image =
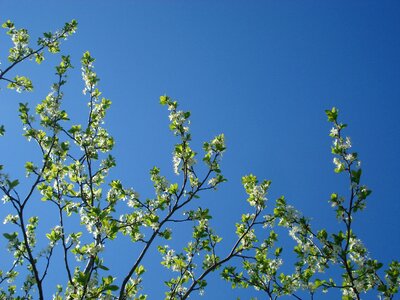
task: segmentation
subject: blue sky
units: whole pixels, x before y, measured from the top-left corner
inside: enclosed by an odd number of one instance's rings
[[[244,192],[239,180],[248,172],[273,181],[269,197],[271,203],[281,195],[285,195],[289,202],[311,218],[317,228],[325,227],[336,231],[339,226],[327,201],[332,192],[348,192],[346,181],[334,173],[330,150],[329,125],[323,111],[334,106],[339,107],[341,119],[350,125],[346,133],[352,138],[354,149],[359,153],[363,168],[363,182],[373,190],[366,211],[356,217],[355,230],[368,248],[372,256],[385,262],[398,258],[400,251],[399,215],[400,209],[399,183],[400,121],[398,114],[400,107],[400,3],[396,1],[121,1],[66,1],[62,4],[55,1],[0,1],[0,22],[11,19],[20,27],[27,27],[35,40],[42,32],[57,29],[65,22],[75,18],[79,23],[78,32],[62,45],[62,53],[71,54],[74,67],[66,93],[65,104],[71,116],[79,120],[86,110],[80,78],[79,58],[88,49],[95,58],[102,94],[114,102],[107,118],[107,126],[116,140],[115,154],[118,166],[110,176],[123,179],[125,184],[133,187],[146,198],[153,194],[147,171],[156,164],[173,179],[171,156],[174,138],[168,129],[167,111],[158,104],[158,97],[165,93],[179,100],[182,109],[192,111],[193,146],[200,152],[202,143],[220,133],[225,133],[228,149],[223,159],[222,170],[229,181],[216,192],[204,195],[199,205],[210,208],[214,217],[214,225],[228,249],[234,238],[234,224],[247,209]],[[46,95],[53,80],[52,69],[59,59],[50,56],[39,68],[32,63],[16,70],[17,75],[27,71],[35,82],[35,93],[18,95],[2,90],[0,96],[0,119],[8,131],[7,138],[0,140],[2,162],[10,173],[23,177],[23,164],[33,155],[34,147],[20,138],[22,131],[18,125],[17,102],[36,103]],[[232,291],[227,283],[214,282],[206,292],[206,299],[232,299],[240,295],[245,299],[258,295],[253,291]],[[160,299],[163,293],[162,280],[150,270],[145,284],[152,299]],[[5,50],[9,45],[6,35],[2,34],[0,60],[5,63]],[[159,270],[155,251],[147,262],[149,269]],[[132,250],[127,245],[118,249],[126,258]],[[112,254],[110,259],[117,264],[122,262]]]

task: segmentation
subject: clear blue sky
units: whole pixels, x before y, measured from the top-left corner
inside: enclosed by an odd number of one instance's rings
[[[290,203],[312,218],[314,226],[336,230],[339,226],[327,201],[332,192],[348,192],[344,179],[334,174],[328,134],[330,127],[323,110],[335,106],[339,108],[342,120],[350,125],[346,133],[351,136],[354,148],[359,153],[363,168],[363,182],[373,190],[366,211],[355,218],[355,229],[373,256],[385,262],[400,257],[400,197],[399,188],[400,118],[400,1],[115,1],[42,1],[0,1],[0,21],[13,20],[18,27],[28,27],[35,40],[42,32],[57,29],[66,21],[78,19],[79,31],[62,45],[62,53],[71,54],[74,67],[65,99],[70,115],[78,119],[84,114],[86,100],[81,93],[79,58],[88,49],[96,59],[96,70],[101,79],[100,86],[104,96],[114,101],[106,123],[117,142],[114,153],[118,164],[111,177],[122,178],[125,184],[133,187],[144,197],[152,197],[151,183],[148,179],[148,169],[157,164],[172,178],[171,152],[175,141],[168,129],[167,111],[158,104],[158,97],[165,93],[179,100],[182,108],[192,112],[193,145],[200,151],[200,144],[221,132],[225,133],[228,149],[222,164],[222,170],[229,181],[216,192],[204,195],[200,205],[212,208],[215,228],[222,237],[227,250],[234,238],[234,223],[247,208],[240,177],[249,173],[272,180],[270,202],[284,194]],[[8,130],[7,138],[0,140],[2,162],[10,173],[23,177],[23,164],[32,154],[34,147],[19,137],[22,131],[17,125],[17,102],[35,103],[46,95],[53,78],[52,68],[59,58],[51,57],[38,68],[32,64],[15,72],[22,74],[24,69],[32,75],[36,89],[35,93],[18,95],[2,90],[0,96],[0,121]],[[154,252],[146,262],[149,269],[145,284],[151,299],[160,299],[164,293],[158,265],[159,256]],[[239,295],[245,299],[258,295],[253,291],[232,291],[227,283],[212,282],[204,299],[234,299]],[[115,270],[125,270],[121,257],[128,257],[131,249],[126,244],[110,255]],[[5,52],[9,44],[4,33],[0,37],[0,61],[6,63]]]

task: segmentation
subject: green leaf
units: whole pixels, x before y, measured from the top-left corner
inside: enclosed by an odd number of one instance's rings
[[[283,247],[278,247],[275,251],[275,256],[279,256],[281,254],[283,249],[281,248]]]
[[[161,105],[165,105],[168,104],[169,100],[169,97],[165,95],[161,96],[160,97],[160,103]]]
[[[3,235],[6,239],[10,240],[14,239],[17,235],[17,233],[13,232],[15,233],[10,234],[8,233],[4,233]]]
[[[357,184],[358,184],[360,183],[360,179],[362,171],[362,169],[357,169],[359,170],[352,170],[351,173],[351,181]]]
[[[103,270],[108,271],[109,269],[109,268],[103,265],[98,265],[98,269],[99,268]]]
[[[107,286],[103,289],[106,290],[115,291],[119,290],[119,287],[116,285],[111,285]]]
[[[135,272],[138,276],[142,275],[145,271],[145,269],[143,265],[140,265],[135,271]]]
[[[168,192],[171,194],[173,194],[177,192],[178,190],[178,185],[176,182],[175,184],[171,184],[169,188],[168,187]]]
[[[35,61],[37,64],[41,64],[41,63],[44,59],[43,53],[42,52],[40,53],[36,53],[35,56]]]
[[[25,164],[25,168],[27,173],[32,173],[34,171],[35,167],[33,163],[31,162],[26,162]]]
[[[14,27],[14,23],[9,20],[6,21],[6,22],[2,24],[3,29],[4,28],[8,28],[10,29]]]
[[[11,181],[7,180],[7,182],[10,190],[11,189],[12,189],[19,185],[19,180],[17,179],[13,181]]]
[[[316,279],[314,283],[314,288],[317,289],[321,286],[327,281],[324,280]]]
[[[76,277],[77,282],[81,284],[82,285],[86,284],[89,277],[89,274],[85,274],[84,272],[79,272],[77,278]]]
[[[24,76],[15,76],[11,82],[7,85],[7,88],[11,89],[15,89],[17,92],[26,91],[31,91],[33,90],[33,86],[32,81],[28,78]]]
[[[336,122],[338,115],[338,110],[334,107],[330,110],[325,110],[325,112],[328,118],[328,121],[332,122]]]

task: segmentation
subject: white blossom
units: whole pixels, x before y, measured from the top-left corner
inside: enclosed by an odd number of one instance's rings
[[[212,178],[208,181],[208,185],[213,186],[214,186],[218,183],[218,179],[215,177],[213,178]]]
[[[333,127],[330,131],[330,134],[333,136],[337,136],[339,132],[337,128]]]
[[[173,165],[174,173],[177,175],[179,175],[180,172],[179,167],[182,160],[181,159],[181,158],[175,155],[173,157]]]
[[[9,202],[10,198],[8,195],[4,195],[2,198],[2,200],[4,204],[8,202]]]

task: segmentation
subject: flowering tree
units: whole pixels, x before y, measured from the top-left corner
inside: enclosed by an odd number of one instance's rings
[[[25,162],[27,181],[22,183],[6,173],[1,165],[0,184],[4,205],[10,213],[3,222],[13,224],[15,231],[3,233],[7,243],[7,249],[14,257],[6,269],[0,271],[0,299],[45,299],[44,290],[54,289],[53,299],[147,299],[141,287],[143,275],[146,271],[143,260],[158,240],[170,240],[172,236],[171,224],[193,223],[192,238],[182,250],[173,249],[168,246],[159,246],[161,264],[174,273],[166,283],[165,299],[186,299],[192,295],[204,292],[209,274],[216,271],[234,287],[255,288],[267,299],[276,299],[282,296],[297,299],[313,298],[316,294],[340,289],[343,299],[360,299],[365,292],[375,292],[385,299],[392,299],[398,293],[400,282],[400,262],[394,261],[383,269],[382,263],[370,257],[367,250],[353,230],[353,216],[366,207],[366,200],[371,192],[361,181],[362,171],[357,153],[352,151],[350,139],[342,134],[346,126],[338,120],[338,109],[326,110],[328,121],[334,125],[329,135],[333,138],[334,171],[348,177],[349,195],[332,194],[330,202],[342,227],[336,232],[312,228],[309,219],[293,207],[282,196],[267,210],[266,203],[270,181],[259,182],[255,175],[244,176],[242,180],[250,210],[236,224],[236,240],[228,251],[220,246],[221,238],[210,226],[211,215],[208,209],[199,207],[199,197],[226,181],[220,167],[221,158],[226,149],[223,133],[204,144],[202,158],[191,148],[190,113],[180,110],[177,102],[165,95],[160,97],[160,103],[169,110],[170,129],[178,140],[173,150],[173,169],[177,177],[168,180],[157,166],[150,170],[150,179],[153,183],[155,194],[152,199],[142,199],[133,189],[123,186],[120,180],[108,180],[108,172],[117,164],[111,153],[115,142],[103,126],[111,101],[103,97],[97,87],[99,79],[93,68],[94,59],[87,51],[81,58],[84,93],[88,100],[87,121],[83,124],[72,124],[67,113],[62,107],[63,90],[71,64],[70,57],[65,55],[56,67],[56,77],[49,93],[31,114],[29,104],[20,103],[19,114],[26,139],[37,144],[41,159]],[[14,45],[9,50],[7,67],[0,70],[0,81],[18,92],[31,91],[34,83],[26,76],[8,77],[20,64],[33,58],[39,64],[44,60],[46,48],[51,54],[60,52],[60,42],[75,32],[77,24],[74,20],[55,33],[46,33],[38,40],[36,48],[30,48],[28,30],[17,29],[10,20],[3,24]],[[102,253],[107,242],[117,243],[122,235],[128,236],[140,251],[137,257],[123,264],[130,264],[127,274],[111,274]],[[38,233],[39,217],[32,214],[32,204],[39,198],[56,211],[57,225],[43,234]],[[52,287],[47,284],[55,258],[56,249],[61,252],[65,284]],[[279,244],[277,228],[286,229],[296,245],[291,250]],[[284,268],[283,253],[294,253],[294,268]],[[5,128],[1,125],[0,134],[5,135]]]

